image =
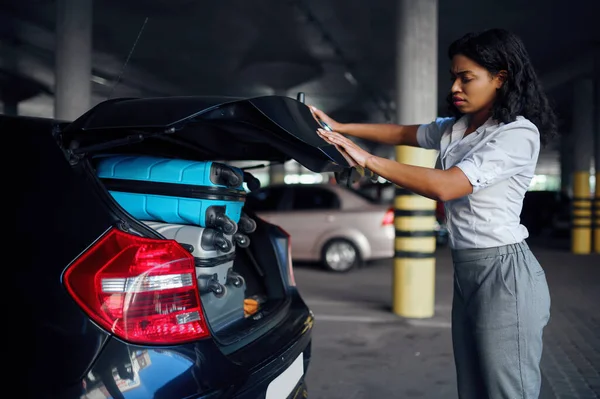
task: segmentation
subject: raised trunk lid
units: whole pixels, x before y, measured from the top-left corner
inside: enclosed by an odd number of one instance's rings
[[[267,96],[247,99],[220,97],[180,97],[109,100],[101,103],[64,128],[61,135],[64,146],[75,159],[83,154],[106,152],[126,154],[143,154],[199,160],[259,160],[283,162],[293,158],[313,172],[344,172],[352,167],[340,152],[315,134],[319,126],[306,105],[292,98],[280,96]]]

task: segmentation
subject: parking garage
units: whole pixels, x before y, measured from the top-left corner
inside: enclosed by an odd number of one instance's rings
[[[122,98],[205,96],[235,98],[285,97],[316,106],[342,122],[418,124],[446,115],[446,95],[449,88],[447,46],[465,32],[502,26],[522,37],[558,117],[560,137],[541,150],[535,174],[525,197],[521,220],[529,232],[528,242],[545,270],[552,298],[551,320],[544,332],[541,398],[591,398],[600,396],[600,323],[597,313],[600,258],[600,188],[597,182],[600,171],[600,34],[594,23],[600,10],[596,2],[582,0],[545,2],[434,0],[319,1],[194,2],[153,0],[142,3],[82,0],[6,2],[0,6],[0,88],[3,115],[73,121],[103,101]],[[232,162],[238,168],[250,168],[262,187],[259,199],[265,218],[283,227],[291,236],[295,281],[302,296],[314,314],[312,357],[306,378],[309,398],[390,398],[394,397],[457,398],[451,334],[453,270],[443,205],[407,192],[382,178],[357,177],[348,187],[339,187],[340,177],[331,172],[316,172],[293,159],[270,164],[252,160]],[[380,145],[359,139],[355,141],[376,155],[415,165],[434,167],[438,155],[435,151]],[[311,241],[318,228],[331,229],[332,224],[338,229],[357,232],[338,240]],[[136,397],[134,380],[118,379],[123,397]],[[149,354],[135,354],[144,364],[134,367],[136,374],[152,368]],[[420,211],[421,217],[404,225],[407,212]],[[115,397],[100,387],[91,397]],[[425,231],[417,243],[407,231]],[[344,217],[344,202],[354,205]],[[356,209],[366,212],[363,220]],[[368,226],[365,234],[358,225]]]

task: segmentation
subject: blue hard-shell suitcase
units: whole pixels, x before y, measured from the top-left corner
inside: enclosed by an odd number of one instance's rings
[[[243,185],[243,173],[240,169],[220,163],[208,161],[204,162],[146,156],[118,156],[98,158],[96,165],[98,175],[113,197],[129,214],[140,220],[161,221],[167,223],[190,224],[205,227],[219,228],[227,234],[236,233],[246,195]]]

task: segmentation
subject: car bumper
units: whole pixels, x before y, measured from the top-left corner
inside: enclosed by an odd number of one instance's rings
[[[273,389],[279,377],[285,377],[286,371],[290,370],[291,364],[286,367],[279,367],[275,373],[269,378],[257,384],[250,382],[241,388],[241,391],[235,392],[233,387],[229,390],[214,392],[210,394],[195,397],[194,399],[221,399],[225,398],[238,399],[303,399],[308,397],[308,391],[306,381],[306,374],[310,358],[310,344],[302,353],[302,374],[299,378],[299,380],[294,383],[293,377],[288,376],[287,380],[288,386],[279,386]]]
[[[265,367],[273,369],[267,378],[264,378],[264,371],[259,371],[261,381],[249,381],[247,385],[240,388],[240,392],[233,397],[239,399],[272,399],[295,398],[303,398],[302,392],[307,391],[306,387],[305,378],[310,360],[311,350],[310,341],[302,352],[297,353],[297,348],[293,348],[283,353],[280,357]]]
[[[212,339],[189,344],[167,347],[153,347],[133,346],[114,339],[107,344],[91,369],[80,383],[54,396],[58,399],[84,396],[90,398],[129,397],[152,397],[156,399],[193,398],[199,399],[228,398],[238,398],[242,399],[299,397],[311,357],[311,338],[313,315],[296,292],[286,310],[286,317],[273,329],[260,338],[234,353],[225,355]]]

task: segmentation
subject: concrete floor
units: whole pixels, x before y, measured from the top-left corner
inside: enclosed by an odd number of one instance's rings
[[[442,249],[437,252],[436,277],[436,314],[432,319],[408,320],[395,316],[390,310],[392,260],[386,260],[373,263],[347,274],[333,274],[311,265],[295,265],[295,275],[301,294],[315,314],[315,320],[312,361],[307,378],[310,399],[440,398],[457,398],[451,338],[450,320],[452,288],[452,267],[449,250]],[[597,308],[600,304],[599,288],[600,284],[600,256],[575,257],[564,250],[564,244],[544,243],[544,245],[531,245],[547,273],[553,301],[553,318],[547,329],[547,347],[542,364],[544,376],[541,398],[598,398],[600,394],[598,379],[600,342],[588,333],[597,326]],[[573,322],[573,305],[584,319]],[[583,340],[573,341],[573,331],[577,331]],[[581,342],[585,342],[585,353],[581,355]],[[564,321],[565,308],[571,320]],[[567,323],[570,334],[562,333]],[[600,329],[596,329],[595,337],[600,336]]]

